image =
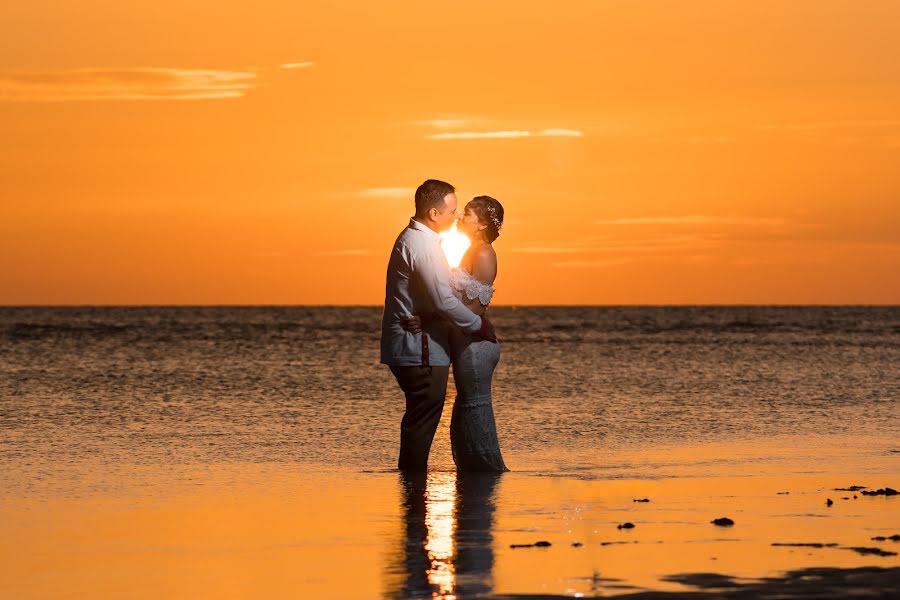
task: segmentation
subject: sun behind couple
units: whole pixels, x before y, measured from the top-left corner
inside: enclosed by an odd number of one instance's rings
[[[492,245],[499,235],[505,213],[500,202],[490,196],[477,196],[467,203],[462,214],[457,214],[458,202],[453,185],[437,180],[427,180],[416,191],[414,216],[395,242],[387,268],[385,304],[382,322],[381,362],[389,366],[406,397],[406,410],[401,423],[401,440],[398,468],[408,471],[425,471],[432,442],[443,408],[451,363],[457,390],[450,428],[453,458],[459,470],[499,472],[508,471],[500,452],[492,406],[491,389],[492,374],[499,360],[500,348],[491,324],[484,315],[494,293],[493,283],[497,275],[497,256]],[[471,240],[458,265],[451,269],[441,245],[441,234],[454,226]],[[445,243],[454,238],[444,235]]]

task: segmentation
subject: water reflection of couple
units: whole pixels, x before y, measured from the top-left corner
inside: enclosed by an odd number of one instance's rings
[[[485,312],[494,292],[492,285],[497,273],[497,258],[491,243],[498,237],[503,220],[503,207],[495,198],[479,195],[466,205],[463,215],[457,215],[457,200],[453,185],[437,180],[427,180],[415,192],[415,215],[396,240],[387,268],[386,294],[381,333],[381,362],[389,366],[406,397],[406,408],[401,424],[401,437],[398,468],[404,471],[426,471],[431,444],[443,410],[451,361],[457,390],[450,430],[453,459],[460,471],[508,472],[501,456],[491,398],[491,378],[500,356],[500,346]],[[451,269],[440,245],[439,233],[450,228],[457,219],[459,228],[472,242],[458,267]]]
[[[405,531],[400,552],[392,552],[388,567],[386,598],[424,597],[447,598],[490,593],[493,587],[492,574],[494,561],[492,528],[495,509],[495,489],[500,477],[499,473],[455,472],[403,472],[400,476],[402,502]]]

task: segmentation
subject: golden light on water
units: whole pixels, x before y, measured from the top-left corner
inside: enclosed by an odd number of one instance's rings
[[[426,493],[427,498],[425,522],[428,534],[425,548],[428,554],[430,566],[427,572],[428,581],[436,590],[431,597],[445,600],[453,600],[457,597],[453,592],[456,582],[454,561],[455,549],[454,536],[456,523],[454,516],[454,509],[456,498],[455,473],[429,474]]]
[[[441,245],[451,268],[459,266],[462,258],[471,243],[468,237],[457,230],[457,224],[455,221],[448,231],[439,234],[441,239]]]

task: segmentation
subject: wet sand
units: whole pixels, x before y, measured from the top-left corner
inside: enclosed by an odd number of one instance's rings
[[[886,449],[879,463],[847,453],[817,462],[802,453],[779,451],[777,445],[739,444],[618,452],[601,457],[605,467],[547,469],[548,457],[510,456],[512,472],[497,476],[459,476],[452,469],[436,468],[425,477],[407,477],[390,469],[364,471],[312,465],[272,464],[192,465],[161,467],[83,462],[60,465],[60,476],[29,478],[26,464],[11,469],[0,499],[0,598],[347,598],[464,597],[493,594],[497,597],[607,596],[640,597],[887,597],[898,590],[900,542],[888,538],[900,532],[900,498],[833,490],[838,487],[898,488],[898,453]],[[710,522],[725,516],[735,525],[718,526]],[[822,442],[815,451],[836,453]],[[523,547],[541,541],[551,545]]]

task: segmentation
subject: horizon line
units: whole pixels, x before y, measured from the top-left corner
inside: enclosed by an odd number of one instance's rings
[[[550,308],[583,307],[900,307],[900,303],[737,303],[638,303],[552,304],[527,303],[490,305],[494,308],[541,307]],[[174,303],[168,304],[90,304],[86,303],[74,304],[52,304],[35,303],[31,304],[0,304],[0,308],[104,308],[177,308],[181,307],[202,308],[263,308],[268,307],[288,308],[292,307],[305,308],[383,308],[384,304],[341,304],[325,303],[303,304],[203,304]]]

